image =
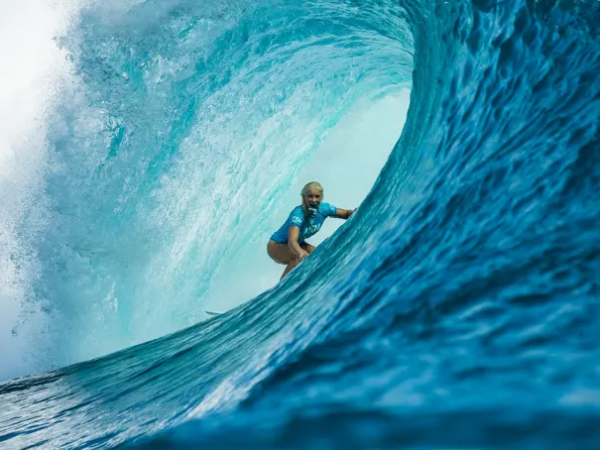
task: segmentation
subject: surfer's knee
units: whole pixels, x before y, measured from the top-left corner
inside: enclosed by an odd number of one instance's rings
[[[292,268],[296,266],[301,262],[301,258],[295,256],[291,258],[287,264],[288,268]]]
[[[315,248],[314,246],[309,244],[304,244],[306,245],[302,247],[306,250],[306,251],[309,255],[310,254],[315,250]]]

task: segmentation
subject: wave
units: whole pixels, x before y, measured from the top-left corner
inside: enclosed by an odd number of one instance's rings
[[[38,369],[56,368],[102,355],[190,326],[206,318],[204,309],[229,309],[276,285],[281,271],[266,257],[265,240],[295,203],[305,178],[321,178],[331,198],[354,207],[364,198],[398,137],[408,101],[405,91],[410,87],[410,34],[405,26],[395,31],[390,25],[403,23],[398,16],[380,24],[374,11],[355,24],[356,14],[337,4],[300,3],[279,7],[259,2],[205,5],[190,1],[92,3],[83,7],[59,43],[72,62],[51,114],[46,119],[47,150],[39,171],[40,199],[21,213],[17,243],[24,251],[18,257],[21,268],[14,301],[45,312],[42,329],[33,334],[17,327],[16,332],[27,337]],[[383,71],[379,67],[391,61],[396,68]],[[335,150],[342,145],[351,164]],[[336,175],[342,165],[345,179]]]
[[[594,423],[600,399],[597,387],[598,247],[599,109],[597,7],[594,3],[516,2],[396,2],[367,1],[218,3],[201,7],[191,2],[139,2],[118,10],[95,7],[85,9],[62,43],[73,53],[81,83],[56,108],[49,134],[58,163],[45,177],[48,223],[43,242],[34,241],[43,269],[35,287],[62,314],[52,344],[91,355],[97,338],[104,349],[147,338],[147,331],[163,333],[203,318],[190,312],[237,257],[241,243],[262,242],[295,178],[347,112],[411,89],[410,109],[401,135],[357,212],[280,284],[220,316],[108,356],[0,385],[0,442],[13,448],[44,447],[228,448],[244,445],[266,448],[360,448],[441,447],[596,448],[600,437]],[[105,303],[119,303],[112,318],[97,301],[105,291],[116,292]],[[35,236],[26,220],[24,236]]]

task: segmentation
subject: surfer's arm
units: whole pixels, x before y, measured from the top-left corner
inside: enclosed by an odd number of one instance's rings
[[[321,205],[321,211],[326,217],[330,217],[339,218],[346,220],[353,214],[355,210],[346,210],[341,208],[337,208],[337,207],[331,204],[323,202]]]
[[[298,257],[302,257],[308,254],[304,249],[302,249],[298,243],[299,229],[297,226],[289,226],[288,237],[288,245],[292,252],[298,256]]]
[[[339,208],[337,208],[337,212],[335,216],[336,218],[340,218],[346,220],[354,213],[355,209],[351,210],[347,210]]]

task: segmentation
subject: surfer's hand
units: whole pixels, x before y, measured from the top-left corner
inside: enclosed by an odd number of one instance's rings
[[[304,251],[302,251],[301,253],[300,251],[299,257],[301,260],[305,258],[309,255],[308,252]]]

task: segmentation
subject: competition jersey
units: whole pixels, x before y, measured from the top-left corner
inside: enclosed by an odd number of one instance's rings
[[[302,243],[319,231],[326,218],[337,215],[337,208],[329,203],[321,202],[314,217],[309,217],[307,222],[302,206],[298,206],[293,209],[286,221],[279,230],[276,231],[270,238],[277,243],[288,244],[288,234],[290,226],[295,226],[299,228],[299,235],[298,242]]]

